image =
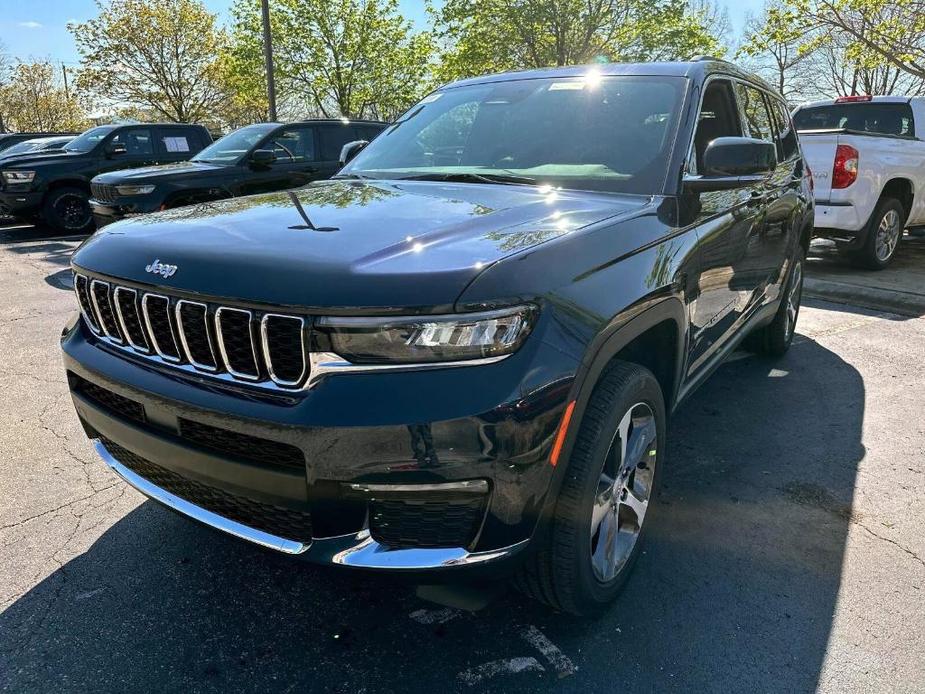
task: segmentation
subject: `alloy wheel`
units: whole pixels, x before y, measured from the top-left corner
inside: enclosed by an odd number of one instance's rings
[[[898,244],[902,231],[900,217],[896,210],[890,208],[882,217],[876,233],[876,241],[875,250],[877,258],[882,262],[889,260],[893,254]]]
[[[599,480],[591,518],[591,560],[595,577],[602,582],[607,582],[616,577],[629,560],[641,532],[652,490],[657,456],[657,430],[655,416],[650,406],[644,403],[636,403],[623,415],[606,455]]]
[[[91,214],[89,207],[84,199],[79,195],[69,193],[58,198],[54,204],[54,209],[56,213],[66,229],[81,229],[89,223]]]

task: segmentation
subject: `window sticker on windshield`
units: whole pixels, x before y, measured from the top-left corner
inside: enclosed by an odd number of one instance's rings
[[[436,92],[429,95],[422,99],[418,104],[426,104],[431,103],[436,101],[444,95],[440,92]]]
[[[578,80],[569,80],[571,81],[555,82],[550,85],[548,91],[569,90],[582,90],[585,86],[585,82]]]
[[[186,136],[180,136],[178,137],[164,137],[163,140],[167,152],[175,153],[182,152],[189,152],[190,148]]]

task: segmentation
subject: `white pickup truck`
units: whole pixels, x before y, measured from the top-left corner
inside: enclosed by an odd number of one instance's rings
[[[839,249],[860,265],[872,269],[883,269],[893,259],[905,227],[925,226],[925,142],[918,135],[925,135],[925,98],[885,96],[850,96],[804,104],[794,111],[793,120],[798,131],[804,155],[813,174],[815,202],[815,236],[834,239]]]

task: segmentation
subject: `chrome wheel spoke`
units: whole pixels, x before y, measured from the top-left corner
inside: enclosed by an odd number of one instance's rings
[[[616,573],[618,537],[619,531],[617,513],[614,508],[608,506],[608,511],[601,520],[597,544],[592,557],[592,565],[599,578],[604,581],[610,580]]]
[[[633,489],[627,488],[626,493],[620,501],[620,506],[624,508],[634,515],[632,521],[634,521],[637,528],[641,528],[646,512],[648,502],[646,498],[641,498]],[[648,497],[648,491],[647,489],[644,496]],[[621,517],[625,517],[625,513],[621,513]],[[627,518],[627,521],[632,520]]]

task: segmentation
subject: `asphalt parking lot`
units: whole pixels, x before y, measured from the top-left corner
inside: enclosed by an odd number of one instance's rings
[[[794,349],[779,362],[739,353],[678,411],[670,430],[669,454],[645,552],[619,602],[599,619],[584,621],[554,613],[511,592],[501,593],[477,613],[442,607],[417,598],[414,587],[390,579],[317,569],[244,544],[171,514],[120,483],[94,456],[73,414],[58,355],[57,334],[74,307],[66,263],[79,239],[62,239],[32,228],[0,229],[0,361],[0,691],[314,691],[337,692],[482,691],[911,692],[925,691],[925,326],[925,320],[814,300],[804,308]]]

